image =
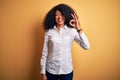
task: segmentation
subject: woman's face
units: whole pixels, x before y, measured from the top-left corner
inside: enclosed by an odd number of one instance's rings
[[[64,25],[65,19],[65,18],[58,9],[57,11],[56,9],[55,16],[55,20],[58,26],[59,25]]]

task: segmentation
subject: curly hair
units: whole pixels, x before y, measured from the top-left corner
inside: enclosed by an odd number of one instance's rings
[[[61,13],[65,18],[65,23],[67,26],[72,28],[72,27],[69,23],[71,19],[72,19],[74,18],[70,15],[72,14],[76,14],[74,10],[69,6],[65,4],[59,4],[57,5],[50,10],[46,15],[43,22],[43,26],[45,30],[45,31],[49,29],[52,29],[54,26],[55,24],[56,26],[55,15],[56,10],[60,11]]]

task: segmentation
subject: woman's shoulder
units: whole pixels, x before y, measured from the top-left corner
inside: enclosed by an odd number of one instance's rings
[[[51,32],[55,29],[53,28],[46,30],[47,33]]]
[[[45,30],[47,31],[44,33],[48,34],[52,34],[54,31],[53,27],[52,29]]]

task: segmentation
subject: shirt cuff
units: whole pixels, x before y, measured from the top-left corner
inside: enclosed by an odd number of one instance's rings
[[[46,74],[46,71],[44,67],[42,70],[41,68],[41,74]]]
[[[82,34],[79,34],[80,37],[85,36],[84,32],[80,33]]]

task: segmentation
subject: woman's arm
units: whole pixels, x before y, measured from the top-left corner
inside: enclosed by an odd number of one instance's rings
[[[41,74],[45,74],[46,70],[46,62],[48,54],[48,36],[46,32],[45,35],[43,48],[41,60]]]
[[[74,32],[75,36],[75,40],[82,48],[86,50],[90,48],[90,45],[87,37],[84,33],[83,31],[78,33],[77,32],[77,31]]]
[[[74,18],[69,22],[70,25],[75,28],[73,32],[73,33],[75,36],[75,40],[79,45],[80,43],[80,45],[83,49],[87,49],[86,50],[90,48],[89,42],[81,27],[80,28],[80,23],[78,19],[78,17],[75,13],[70,15]]]

